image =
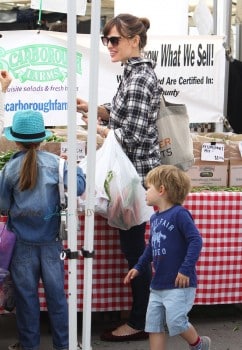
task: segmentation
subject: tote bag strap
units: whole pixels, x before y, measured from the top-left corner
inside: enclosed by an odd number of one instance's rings
[[[163,113],[165,108],[171,108],[175,114],[181,114],[181,113],[185,115],[187,114],[187,110],[185,104],[181,103],[168,102],[165,98],[163,94],[161,94],[160,101],[160,109],[161,111],[163,108]]]
[[[160,109],[163,108],[165,108],[166,104],[166,101],[162,93],[161,92],[160,101]]]
[[[64,173],[64,168],[65,160],[62,158],[60,158],[59,161],[59,189],[60,201],[62,208],[65,208],[66,206],[65,194],[64,187],[64,183],[63,179]]]

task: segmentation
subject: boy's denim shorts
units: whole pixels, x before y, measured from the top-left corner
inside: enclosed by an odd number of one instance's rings
[[[168,330],[169,336],[174,336],[182,333],[188,329],[190,325],[187,314],[191,309],[193,305],[195,297],[196,288],[188,287],[190,288],[181,288],[166,290],[157,290],[151,289],[150,294],[149,302],[147,310],[146,319],[145,331],[149,333],[159,333],[164,332]]]

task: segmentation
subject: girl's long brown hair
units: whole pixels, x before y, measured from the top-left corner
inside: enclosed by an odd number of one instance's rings
[[[34,188],[36,184],[37,180],[38,173],[37,160],[37,149],[40,143],[30,143],[32,144],[21,143],[22,146],[26,149],[26,153],[22,162],[21,168],[20,170],[19,189],[20,191],[24,191],[30,189],[30,190]]]

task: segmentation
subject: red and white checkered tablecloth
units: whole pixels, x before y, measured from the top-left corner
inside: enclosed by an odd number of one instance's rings
[[[191,212],[194,218],[195,222],[203,237],[203,249],[197,267],[199,281],[195,303],[198,304],[223,304],[242,303],[242,192],[203,192],[190,194],[184,204]]]
[[[108,311],[129,310],[131,303],[131,296],[129,287],[123,285],[123,279],[128,270],[126,262],[120,250],[119,237],[118,230],[107,225],[107,221],[100,216],[96,216],[94,226],[94,245],[95,255],[93,260],[92,283],[92,311]],[[83,293],[83,287],[84,273],[83,269],[84,265],[84,259],[80,258],[77,262],[77,290],[78,311],[82,311]],[[80,231],[77,238],[77,243],[79,251],[84,245],[84,214],[80,218]],[[43,287],[40,284],[39,292],[41,307],[42,310],[46,310],[46,306]],[[66,291],[68,294],[68,277],[67,272],[68,268],[66,260]],[[149,233],[147,230],[147,236]]]
[[[228,192],[203,192],[201,193],[191,193],[184,204],[191,212],[203,238],[203,249],[197,267],[199,282],[195,304],[219,304],[242,303],[242,193]],[[131,296],[129,287],[123,285],[123,278],[127,271],[127,265],[120,251],[119,238],[117,230],[108,226],[105,219],[99,216],[95,218],[95,230],[94,242],[95,256],[93,262],[92,311],[104,311],[129,310],[131,305]],[[78,261],[77,273],[78,295],[78,311],[82,311],[83,291],[83,268],[84,262],[81,257]],[[84,218],[82,215],[81,220],[81,231],[78,235],[78,248],[83,247]],[[41,286],[39,292],[42,311],[46,309],[44,294],[43,288]],[[147,225],[147,239],[149,234],[149,228]],[[68,293],[67,278],[66,278],[66,290]]]

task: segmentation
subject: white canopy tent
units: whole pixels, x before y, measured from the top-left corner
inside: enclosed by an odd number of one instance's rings
[[[87,178],[87,193],[85,217],[85,238],[83,251],[84,253],[84,282],[83,319],[82,346],[83,350],[91,350],[91,307],[92,285],[92,261],[94,226],[94,204],[96,141],[96,118],[97,102],[99,42],[101,0],[93,0],[91,6],[91,50],[89,80],[89,123],[88,127]],[[74,39],[76,35],[76,1],[67,1],[68,37],[67,41],[68,55],[68,148],[69,152],[68,159],[68,228],[69,233],[68,238],[68,246],[72,252],[76,252],[77,248],[77,228],[76,185],[76,121],[74,116],[76,115],[76,67],[75,63],[76,55],[76,44]],[[77,346],[77,303],[76,296],[77,292],[76,267],[76,259],[69,259],[68,276],[69,274],[69,328],[70,350],[76,350]],[[225,0],[214,1],[217,7],[216,11],[217,15],[217,34],[225,35],[229,47],[230,17],[232,2]],[[9,3],[9,1],[0,0],[0,3]],[[142,1],[140,0],[140,5],[142,8]]]
[[[91,350],[91,306],[92,284],[92,260],[94,227],[94,197],[96,146],[96,124],[98,68],[99,46],[100,20],[100,0],[96,0],[92,2],[91,20],[91,51],[90,64],[89,87],[89,111],[87,167],[87,199],[85,221],[85,234],[84,251],[87,252],[87,256],[84,260],[84,288],[83,311],[83,321],[82,350]],[[71,124],[71,120],[75,110],[75,102],[74,98],[75,94],[75,76],[75,64],[73,57],[75,57],[75,47],[73,44],[74,29],[71,23],[75,23],[75,2],[68,2],[68,37],[69,65],[68,69],[69,73],[69,84],[70,88],[68,92],[69,117],[70,123],[68,127],[68,142],[70,142],[68,149],[73,151],[72,158],[69,159],[70,172],[69,181],[69,189],[73,189],[69,193],[69,224],[68,226],[69,232],[76,232],[75,210],[76,194],[73,186],[75,174],[73,172],[75,160],[75,145],[73,141],[75,138],[75,126]],[[76,292],[76,264],[70,263],[70,291],[69,295],[70,301],[70,312],[69,316],[70,332],[70,350],[76,349],[77,340],[76,336],[77,332],[75,326],[76,322],[76,302],[75,298]],[[230,25],[225,14],[231,14],[231,4],[226,0],[217,0],[216,4],[220,11],[223,9],[221,32],[216,34],[227,34],[230,29]],[[76,250],[76,235],[72,242],[69,242],[69,248]]]
[[[96,146],[96,123],[98,68],[99,46],[100,20],[100,0],[96,0],[92,2],[91,17],[91,50],[89,80],[89,121],[88,128],[87,177],[87,194],[85,216],[84,251],[84,288],[83,309],[82,350],[91,350],[91,307],[92,285],[92,268],[94,225],[94,197]],[[76,31],[76,3],[69,0],[68,5],[68,98],[68,148],[69,152],[68,161],[68,168],[69,172],[68,181],[68,230],[70,234],[68,236],[68,244],[71,251],[76,251],[77,240],[76,203],[75,170],[76,154],[76,123],[73,117],[76,110],[76,72],[75,67],[76,47],[74,39]],[[75,350],[77,347],[77,328],[76,271],[76,260],[69,259],[69,278],[69,350]],[[223,2],[223,13],[226,14],[231,9],[231,5],[225,0],[219,0]],[[226,34],[228,24],[223,14],[223,22],[222,29]]]

